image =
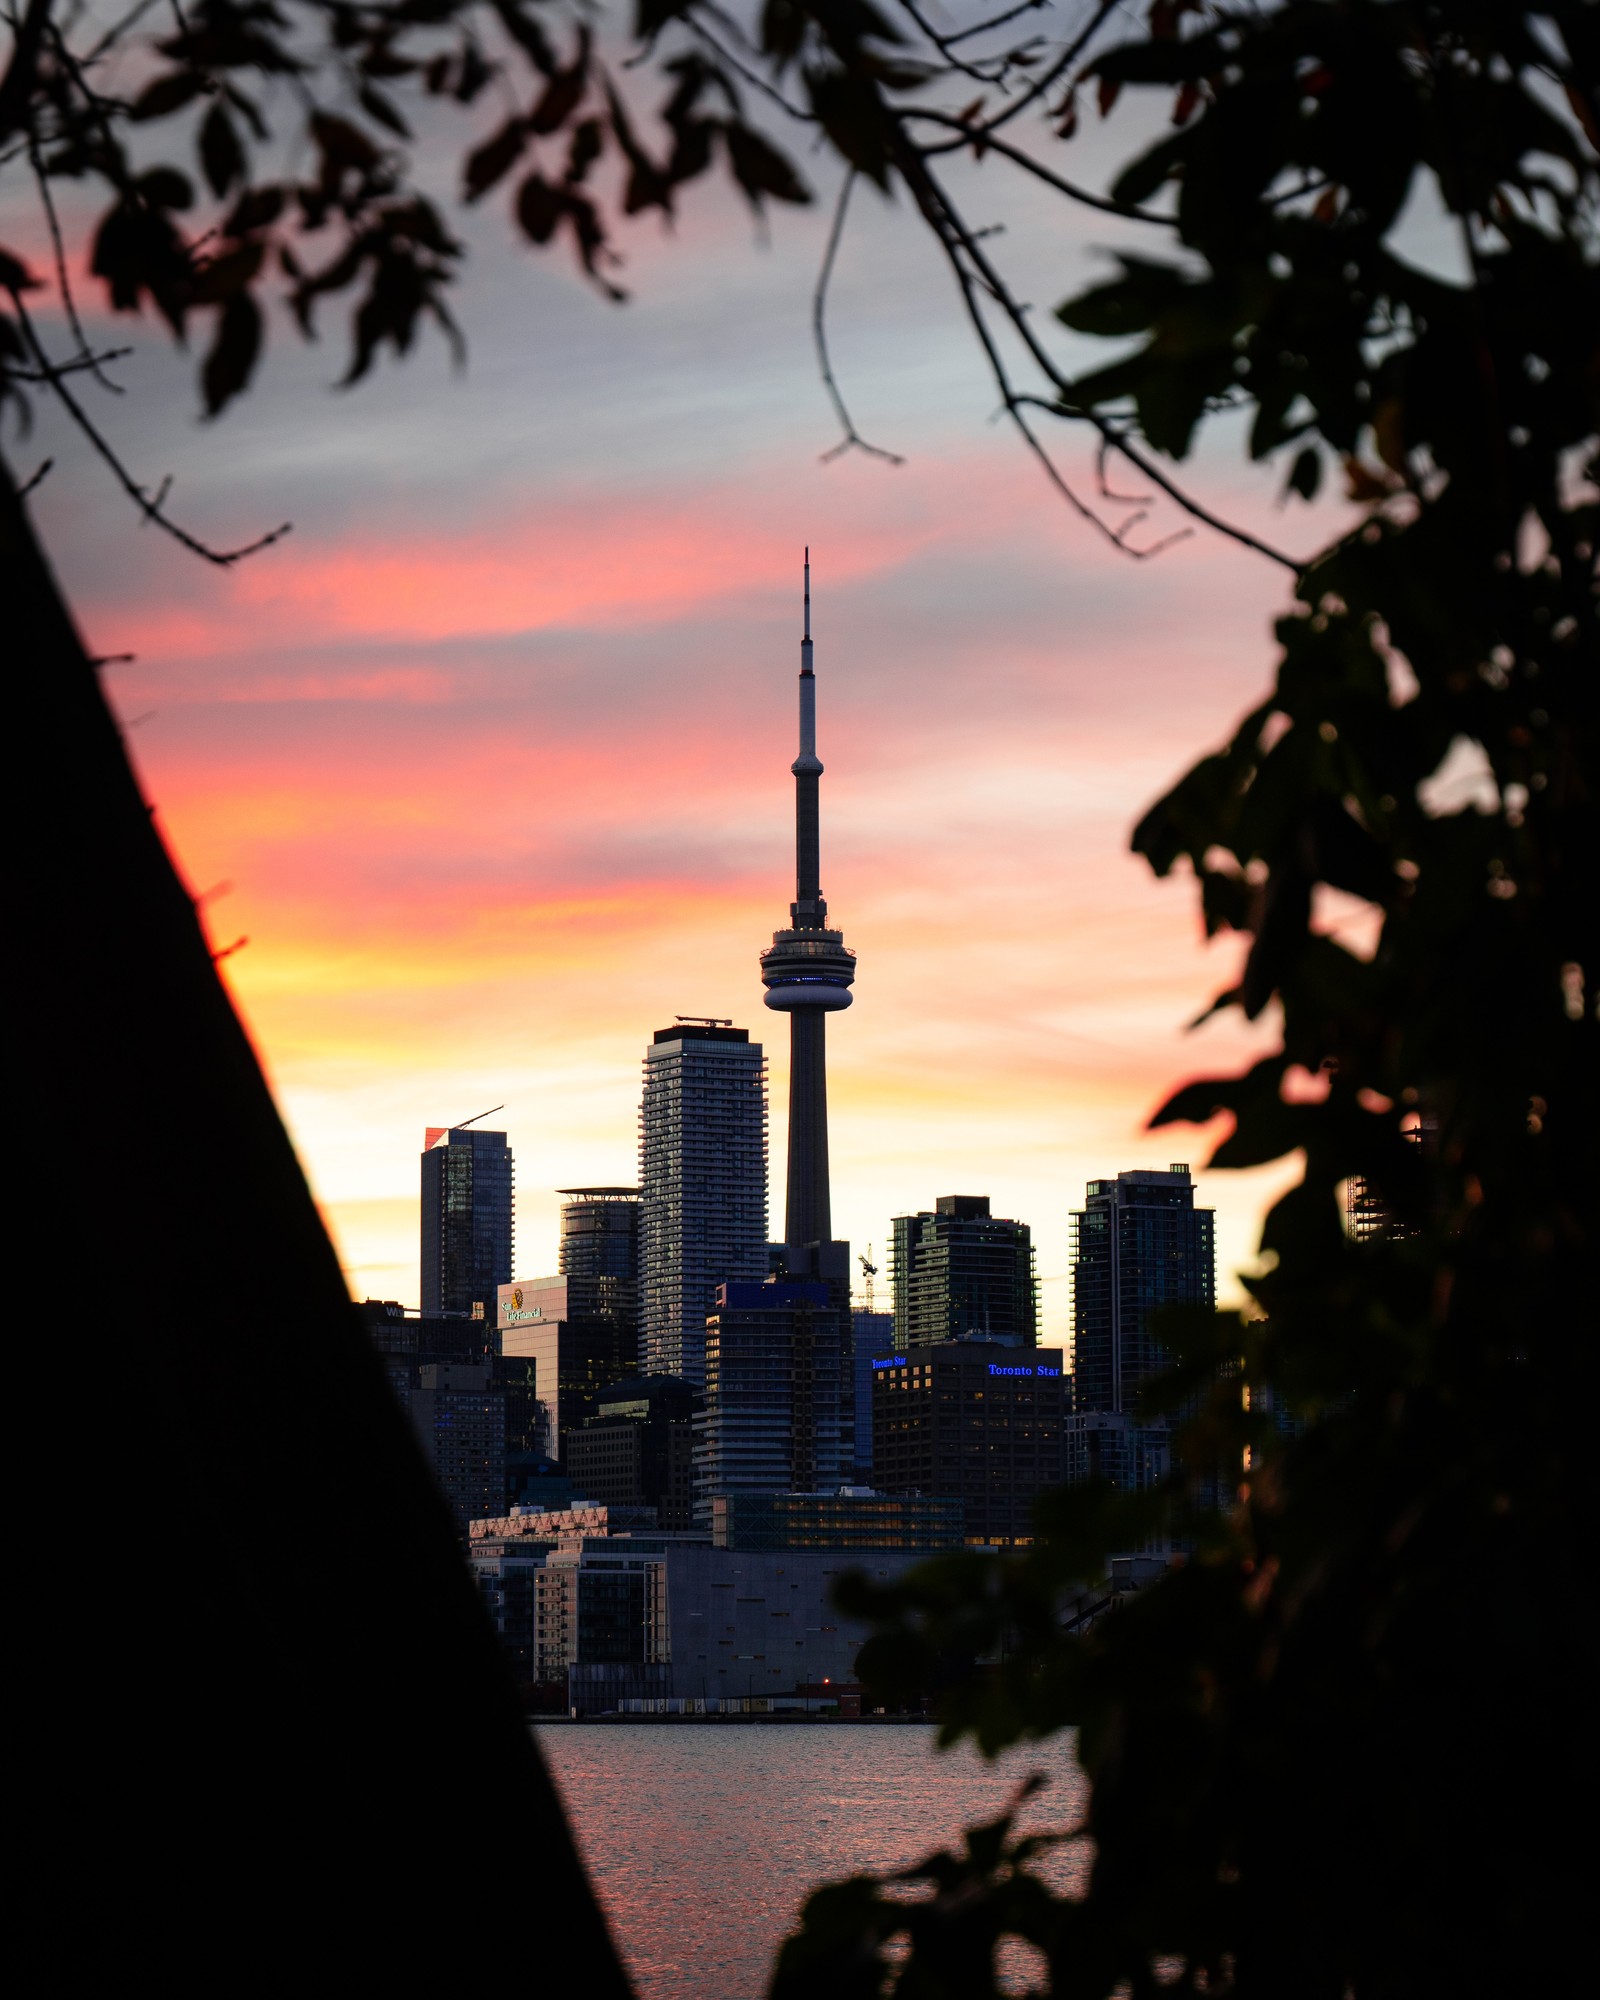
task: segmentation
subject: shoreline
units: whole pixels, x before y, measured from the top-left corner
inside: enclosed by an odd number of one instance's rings
[[[526,1714],[523,1719],[529,1725],[585,1726],[590,1725],[785,1725],[804,1726],[846,1724],[853,1727],[861,1724],[934,1727],[934,1718],[919,1716],[857,1716],[847,1717],[793,1713],[763,1714],[650,1714],[599,1713],[582,1716],[551,1714]]]

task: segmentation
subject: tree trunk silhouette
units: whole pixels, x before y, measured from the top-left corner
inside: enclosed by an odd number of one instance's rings
[[[53,1625],[24,1628],[56,1698],[42,1732],[46,1797],[63,1837],[40,1842],[45,1885],[82,1906],[51,1938],[57,1988],[102,1953],[129,1974],[218,1991],[340,1977],[491,1992],[559,1958],[593,2000],[629,1991],[439,1495],[348,1302],[339,1267],[247,1037],[219,980],[193,904],[156,830],[85,651],[5,467],[0,470],[0,574],[25,729],[14,753],[34,777],[12,941],[13,1047],[23,1099],[11,1149],[28,1191],[13,1269],[40,1388],[17,1416],[46,1446],[26,1529],[63,1581]]]

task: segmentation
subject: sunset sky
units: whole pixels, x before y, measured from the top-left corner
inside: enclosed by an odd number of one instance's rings
[[[628,240],[631,304],[609,307],[559,258],[516,248],[502,213],[468,216],[476,260],[459,305],[473,352],[460,377],[437,342],[344,395],[342,308],[310,351],[278,328],[264,383],[216,426],[197,422],[191,365],[144,329],[125,377],[138,393],[97,411],[144,479],[174,472],[179,515],[219,542],[294,520],[288,541],[225,575],[140,527],[92,459],[50,419],[6,449],[21,472],[55,454],[36,512],[92,648],[137,658],[105,670],[143,779],[218,947],[249,938],[225,964],[357,1294],[417,1300],[418,1156],[424,1130],[498,1105],[518,1161],[518,1275],[554,1269],[558,1186],[634,1180],[641,1051],[676,1013],[728,1015],[764,1040],[771,1060],[773,1226],[781,1216],[787,1029],[761,1007],[757,959],[792,895],[792,779],[802,545],[812,545],[823,788],[823,888],[860,961],[854,1008],[829,1026],[836,1227],[885,1265],[890,1216],[975,1191],[1035,1229],[1047,1337],[1067,1332],[1067,1217],[1091,1176],[1206,1157],[1217,1134],[1142,1129],[1168,1088],[1261,1045],[1233,1019],[1183,1033],[1235,966],[1235,941],[1204,949],[1189,886],[1156,883],[1126,849],[1138,812],[1264,690],[1286,578],[1259,558],[1202,534],[1140,564],[1109,551],[1064,510],[1003,426],[933,250],[903,210],[863,196],[840,262],[832,321],[837,365],[862,427],[909,462],[818,461],[837,436],[810,351],[809,302],[827,211],[780,214],[765,245],[731,196],[702,197],[673,240],[644,229]],[[1007,246],[1043,307],[1082,283],[1110,232],[1020,211]],[[1274,510],[1279,472],[1252,472],[1226,437],[1192,469],[1206,496],[1308,550],[1326,525]],[[1219,1218],[1219,1277],[1230,1294],[1277,1174],[1201,1176]],[[1068,442],[1063,461],[1089,483],[1084,447]]]

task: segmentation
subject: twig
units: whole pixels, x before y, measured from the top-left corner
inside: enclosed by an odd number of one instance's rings
[[[17,490],[18,499],[23,498],[39,486],[53,468],[53,458],[46,457],[34,472]]]
[[[136,0],[136,4],[118,21],[110,26],[87,52],[81,60],[85,66],[95,63],[146,13],[159,4],[161,0]]]
[[[832,371],[826,336],[826,296],[843,229],[850,196],[857,173],[852,169],[847,172],[841,187],[813,299],[813,328],[821,377],[844,432],[843,440],[822,455],[822,463],[829,463],[853,447],[896,467],[905,463],[903,457],[868,442],[857,431]]]
[[[987,150],[998,153],[1064,195],[1080,203],[1120,218],[1171,228],[1171,219],[1097,195],[1062,177],[1005,140],[993,138],[986,127],[966,125],[946,112],[907,106],[903,117],[934,123],[962,135],[944,144],[920,149],[926,158],[950,151],[960,151],[970,147],[977,153]]]
[[[78,344],[79,356],[103,387],[115,394],[124,393],[121,387],[106,376],[91,350],[77,311],[59,220],[36,137],[30,130],[29,139],[29,158],[45,213],[52,242],[58,287],[70,328]]]
[[[814,115],[791,103],[777,88],[725,47],[721,41],[689,14],[682,17],[683,24],[751,87],[767,97],[795,121],[815,126],[818,122]]]
[[[1051,88],[1079,57],[1110,14],[1121,4],[1121,0],[1104,0],[1079,35],[1049,69],[1035,81],[1033,85],[985,126],[974,128],[988,134],[1013,119]]]
[[[925,16],[914,0],[900,0],[900,4],[921,32],[936,48],[951,68],[988,87],[1003,85],[1005,57],[992,58],[990,69],[980,69],[954,53],[955,42],[962,37],[944,37]],[[1029,0],[1029,4],[1040,5],[1047,4],[1047,0]],[[997,70],[993,66],[997,61],[1001,67]]]
[[[977,37],[1009,22],[1026,12],[1037,10],[1050,4],[1050,0],[1019,0],[1019,4],[1013,6],[986,21],[961,30],[945,39],[949,46]]]
[[[154,501],[134,480],[68,387],[63,370],[56,367],[42,346],[30,316],[16,288],[8,287],[20,324],[37,363],[52,388],[86,438],[108,466],[141,513],[192,552],[217,566],[227,567],[279,541],[293,526],[288,522],[248,544],[233,550],[217,551],[187,532],[167,516],[161,506],[171,479],[165,480]]]
[[[944,248],[970,321],[989,362],[991,372],[1001,392],[1003,408],[1054,487],[1078,515],[1121,551],[1139,561],[1159,549],[1141,550],[1128,543],[1077,495],[1023,415],[1024,400],[1013,388],[1002,357],[982,312],[979,291],[995,292],[993,286],[970,269],[956,250],[949,233],[953,220],[942,208],[942,196],[923,168],[920,187],[911,173],[906,174],[925,216]]]
[[[942,215],[953,236],[941,236],[951,262],[959,267],[963,260],[953,253],[956,244],[972,264],[972,273],[960,270],[964,291],[974,275],[1004,311],[1038,367],[1060,394],[1056,404],[1032,395],[1013,398],[1008,386],[1005,393],[1020,404],[1044,409],[1059,417],[1076,417],[1091,424],[1124,457],[1193,518],[1268,557],[1299,576],[1305,565],[1245,530],[1220,518],[1195,500],[1139,451],[1116,425],[1093,410],[1069,403],[1070,385],[1033,332],[1024,309],[1015,300],[911,140],[904,138],[899,163],[915,193],[917,176],[927,191],[927,203],[918,198],[930,220]],[[994,357],[992,343],[984,342]]]

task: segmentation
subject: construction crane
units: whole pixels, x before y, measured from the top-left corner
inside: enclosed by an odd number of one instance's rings
[[[879,1268],[871,1261],[872,1246],[868,1245],[865,1252],[858,1255],[857,1261],[861,1268],[863,1276],[864,1309],[869,1312],[875,1311],[874,1294],[874,1280]]]

